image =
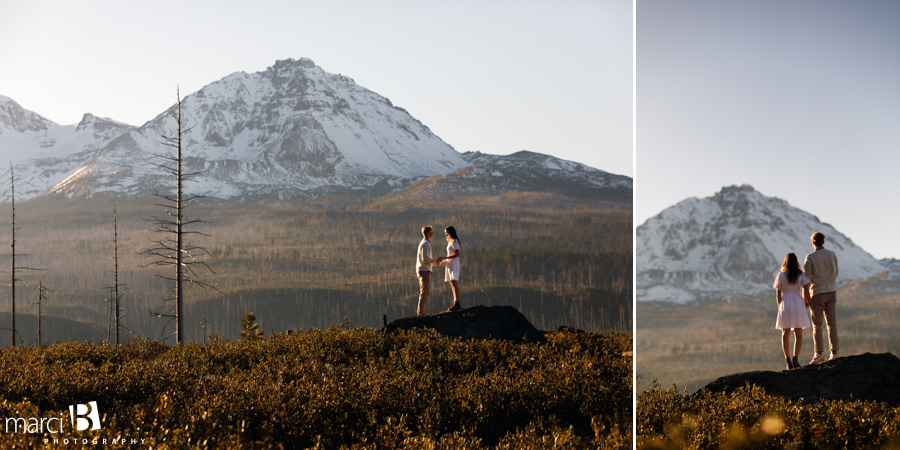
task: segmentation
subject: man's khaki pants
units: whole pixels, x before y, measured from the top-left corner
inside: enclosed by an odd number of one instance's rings
[[[838,352],[838,340],[835,314],[836,296],[835,292],[830,293],[817,294],[811,297],[810,306],[812,316],[813,332],[815,351],[818,355],[824,353],[824,342],[822,334],[823,317],[827,325],[828,331],[828,336],[831,352]]]
[[[418,276],[420,288],[420,293],[417,310],[417,315],[421,316],[426,314],[426,306],[430,291],[431,280],[432,272],[418,272]]]

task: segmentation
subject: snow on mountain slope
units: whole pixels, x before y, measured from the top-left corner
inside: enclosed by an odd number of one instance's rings
[[[499,195],[515,192],[543,192],[575,197],[631,204],[632,194],[632,178],[625,176],[612,174],[577,163],[527,151],[522,151],[509,155],[491,155],[478,152],[467,152],[461,155],[470,165],[451,173],[430,177],[407,189],[404,193],[421,197],[456,198],[466,195]]]
[[[264,72],[232,74],[184,98],[182,107],[183,121],[188,130],[182,137],[187,170],[202,172],[190,186],[191,192],[217,198],[293,197],[327,186],[365,188],[386,181],[403,185],[403,179],[434,175],[459,169],[466,164],[457,152],[404,110],[393,106],[388,99],[355,84],[350,78],[325,72],[308,59],[279,61]],[[161,144],[162,136],[175,136],[174,106],[140,128],[113,142],[88,160],[90,176],[80,173],[54,187],[53,192],[70,194],[88,189],[92,192],[113,191],[131,194],[164,188],[164,176],[151,162],[162,162],[149,154],[171,154],[173,150]]]
[[[523,179],[541,180],[546,183],[561,182],[586,188],[603,189],[625,189],[631,191],[633,184],[632,178],[626,176],[613,174],[578,163],[561,159],[548,155],[525,151],[520,151],[513,154],[504,156],[486,154],[479,152],[467,152],[461,155],[470,165],[491,170],[494,173],[503,173],[516,174]]]
[[[632,194],[632,181],[630,177],[612,174],[574,162],[523,150],[509,155],[490,155],[479,152],[466,152],[461,155],[470,165],[454,172],[430,177],[407,189],[409,194],[439,198],[481,194],[498,195],[514,192],[545,192],[562,195],[631,204]]]
[[[329,74],[307,58],[281,60],[260,73],[233,73],[182,99],[184,171],[198,174],[185,185],[186,193],[221,199],[295,198],[342,193],[376,196],[396,192],[431,177],[442,176],[447,192],[492,194],[508,192],[537,191],[630,203],[633,180],[569,161],[525,151],[506,156],[472,153],[460,154],[402,108],[396,107],[387,98],[361,87],[346,76]],[[171,176],[157,166],[167,161],[154,155],[174,155],[164,138],[176,136],[175,105],[138,128],[87,114],[78,126],[61,126],[25,109],[6,97],[0,97],[0,156],[6,156],[15,163],[17,197],[22,200],[47,193],[72,197],[107,192],[119,195],[137,195],[171,191]],[[0,176],[0,200],[9,198],[9,180]]]
[[[8,134],[13,131],[21,133],[46,131],[55,124],[47,119],[33,112],[26,110],[10,98],[0,95],[0,135]]]
[[[839,260],[839,284],[876,274],[887,269],[882,264],[830,225],[823,223],[816,217],[792,206],[782,199],[764,196],[747,185],[726,187],[712,197],[687,199],[649,219],[636,229],[637,300],[683,302],[716,300],[729,293],[753,293],[770,290],[785,255],[789,252],[795,253],[802,263],[805,255],[813,250],[809,239],[813,232],[820,231],[826,235],[825,247],[835,252]]]
[[[509,155],[494,155],[477,152],[467,152],[462,155],[472,166],[495,167],[499,168],[506,167],[528,167],[534,170],[543,171],[561,171],[567,173],[584,173],[594,175],[601,175],[605,174],[611,176],[610,180],[598,180],[601,187],[613,187],[618,184],[631,186],[630,178],[623,176],[610,174],[601,170],[595,169],[580,163],[564,160],[548,155],[523,150]]]
[[[135,128],[106,118],[98,118],[90,114],[85,114],[81,122],[76,125],[59,125],[33,112],[26,110],[13,100],[0,95],[0,161],[12,163],[17,179],[17,197],[29,198],[46,193],[49,188],[71,175],[91,155],[121,135]],[[8,200],[10,179],[6,177],[0,177],[0,199]]]

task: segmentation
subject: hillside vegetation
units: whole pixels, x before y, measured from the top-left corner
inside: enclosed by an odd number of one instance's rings
[[[232,339],[237,338],[240,317],[253,310],[264,332],[327,326],[346,317],[355,325],[379,326],[385,314],[389,320],[414,314],[418,290],[414,264],[421,226],[430,224],[438,230],[433,244],[436,256],[445,254],[442,229],[449,224],[457,227],[462,244],[463,278],[461,282],[463,304],[510,304],[521,310],[538,328],[548,330],[566,325],[594,331],[631,329],[632,223],[630,207],[542,194],[511,194],[503,196],[475,196],[455,200],[413,197],[407,193],[372,199],[334,196],[309,200],[194,204],[186,214],[209,222],[193,228],[210,236],[191,236],[191,243],[209,249],[212,272],[202,276],[203,280],[219,290],[189,289],[185,321],[188,341],[201,342],[214,333]],[[122,299],[126,339],[141,335],[160,340],[171,333],[175,326],[148,313],[172,308],[162,302],[170,288],[137,252],[149,246],[151,224],[144,220],[164,213],[153,197],[116,198],[100,196],[86,199],[41,198],[17,204],[17,253],[31,255],[21,257],[18,264],[47,270],[19,272],[17,311],[19,326],[20,339],[30,345],[37,344],[37,281],[51,287],[42,313],[60,326],[51,328],[44,322],[44,343],[71,338],[99,342],[107,337],[112,264],[112,209],[118,209],[120,280],[127,289]],[[429,310],[437,313],[451,304],[452,296],[441,267],[436,273]],[[9,324],[9,302],[0,302],[0,324]],[[0,230],[9,221],[0,205]],[[0,281],[0,291],[9,291],[8,276]],[[0,330],[0,346],[9,341],[8,334]],[[0,253],[0,261],[9,260],[9,252]]]
[[[682,449],[900,449],[900,407],[893,407],[885,403],[868,401],[820,401],[807,405],[767,395],[761,388],[747,386],[728,394],[710,392],[704,389],[693,395],[687,395],[676,388],[662,389],[657,382],[637,397],[637,421],[636,428],[638,448],[647,450]]]
[[[145,340],[112,347],[71,342],[45,347],[0,349],[0,417],[64,417],[63,434],[0,433],[2,448],[42,446],[45,439],[75,439],[110,443],[117,438],[137,439],[146,448],[498,448],[631,448],[632,400],[632,359],[621,354],[631,349],[631,333],[547,333],[548,344],[519,344],[503,341],[449,339],[429,330],[392,333],[342,326],[290,334],[278,333],[256,341],[230,342],[217,337],[209,343],[168,346]],[[103,428],[95,431],[70,431],[68,405],[97,401]]]

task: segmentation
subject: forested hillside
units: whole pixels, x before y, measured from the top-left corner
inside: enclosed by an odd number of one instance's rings
[[[242,203],[199,203],[188,207],[188,218],[200,218],[207,222],[190,228],[208,235],[190,235],[190,244],[204,246],[210,254],[205,258],[213,272],[198,277],[218,290],[189,289],[185,322],[187,340],[200,342],[213,334],[236,339],[244,312],[254,311],[264,332],[326,326],[347,317],[351,324],[380,327],[383,314],[390,320],[414,314],[418,290],[414,267],[421,226],[433,225],[437,232],[433,244],[436,255],[445,255],[442,227],[455,225],[462,243],[462,300],[464,304],[508,304],[520,309],[539,329],[555,329],[562,324],[595,331],[631,329],[632,219],[630,207],[543,194],[513,194],[505,196],[476,196],[455,200],[395,196],[372,199],[333,196],[320,199]],[[41,279],[50,289],[42,306],[44,343],[72,339],[99,342],[108,336],[110,287],[113,283],[113,206],[118,210],[119,277],[126,290],[122,298],[122,339],[140,335],[159,340],[174,331],[174,325],[149,313],[172,308],[163,302],[171,287],[158,277],[160,270],[145,266],[152,261],[137,254],[155,238],[149,218],[166,214],[153,197],[97,197],[86,199],[40,198],[16,204],[17,250],[17,265],[43,269],[17,272],[17,330],[22,341],[31,346],[37,342],[37,284]],[[438,312],[452,304],[452,295],[440,267],[436,272],[429,312]],[[9,327],[9,295],[0,305],[0,326]],[[9,204],[0,205],[0,229],[9,229]],[[9,292],[9,269],[0,289]],[[0,344],[9,343],[9,333],[0,331]],[[4,249],[9,249],[9,236],[0,234]],[[0,261],[10,261],[9,250],[0,254]]]

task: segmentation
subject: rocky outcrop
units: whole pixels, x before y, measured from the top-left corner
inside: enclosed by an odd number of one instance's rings
[[[713,392],[730,392],[749,383],[763,388],[767,394],[780,396],[793,400],[800,400],[804,403],[811,403],[819,399],[836,400],[871,400],[900,405],[900,359],[890,353],[878,354],[866,353],[864,354],[837,358],[818,365],[809,365],[794,369],[777,372],[767,371],[748,372],[725,376],[718,379],[702,388]]]
[[[409,317],[398,319],[386,325],[385,331],[390,332],[401,330],[417,328],[431,328],[446,336],[453,337],[479,339],[501,339],[515,342],[546,343],[546,337],[529,322],[527,318],[512,306],[493,306],[487,307],[480,305],[463,308],[454,312],[445,311],[437,314],[418,317]]]

